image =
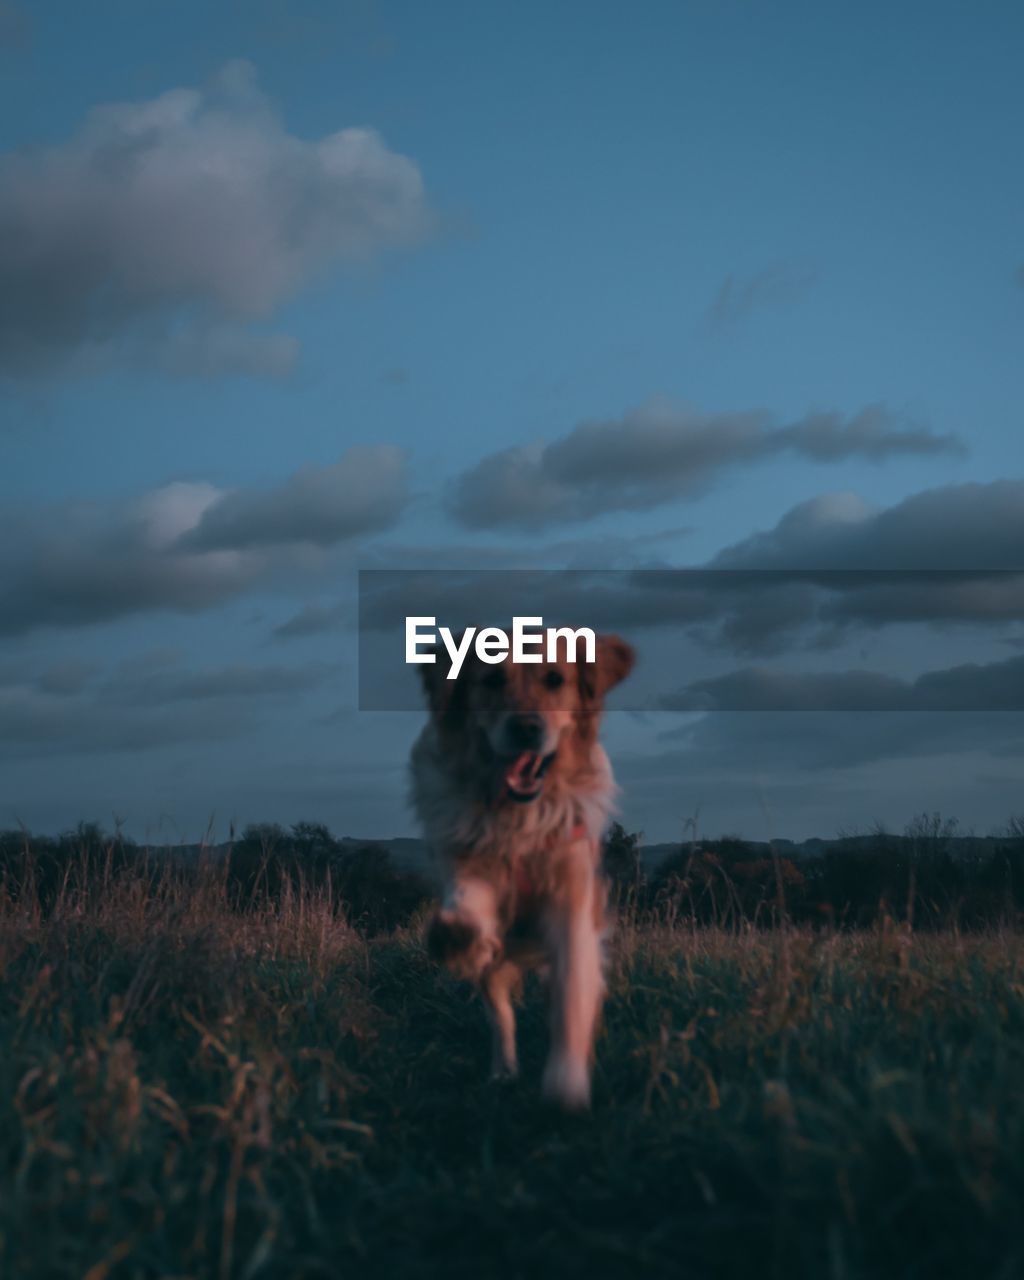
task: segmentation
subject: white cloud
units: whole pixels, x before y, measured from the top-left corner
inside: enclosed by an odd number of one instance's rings
[[[394,446],[381,445],[350,448],[337,463],[323,467],[305,466],[276,488],[260,491],[240,491],[228,494],[203,509],[194,527],[182,539],[189,545],[209,549],[244,549],[304,542],[326,547],[360,534],[378,531],[394,524],[407,499],[404,453]]]
[[[991,482],[941,486],[911,495],[890,507],[878,511],[851,494],[823,495],[791,508],[772,529],[749,536],[718,554],[708,567],[728,569],[915,569],[958,571],[1024,570],[1024,479],[1005,479]]]
[[[256,84],[254,69],[242,62],[230,64],[206,89],[174,89],[152,100],[96,108],[73,137],[51,148],[10,152],[0,158],[0,373],[15,375],[54,368],[74,358],[87,365],[117,356],[187,373],[286,373],[295,363],[296,343],[286,336],[249,332],[248,325],[268,318],[298,290],[339,263],[364,261],[385,250],[414,243],[430,231],[431,219],[420,171],[413,161],[391,150],[372,128],[347,128],[312,141],[290,134]]]
[[[0,520],[0,595],[6,604],[0,618],[0,634],[20,634],[38,626],[72,626],[154,611],[196,612],[215,606],[269,579],[275,572],[307,566],[321,559],[325,550],[388,527],[396,521],[406,501],[404,456],[392,446],[353,447],[335,465],[303,468],[274,488],[226,491],[204,482],[173,482],[126,502],[58,504],[52,507],[8,511]]]
[[[904,421],[879,404],[847,417],[833,411],[813,412],[791,423],[777,426],[766,412],[705,413],[654,400],[614,420],[583,422],[562,438],[547,444],[511,448],[489,455],[458,478],[451,503],[454,516],[467,527],[525,529],[590,520],[612,510],[641,510],[702,495],[728,470],[788,455],[819,462],[832,462],[855,457],[877,462],[893,456],[964,453],[959,440]]]

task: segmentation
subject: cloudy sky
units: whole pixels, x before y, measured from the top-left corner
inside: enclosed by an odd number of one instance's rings
[[[640,649],[639,690],[607,724],[629,826],[669,840],[695,812],[707,834],[825,836],[938,808],[984,833],[1020,809],[1024,743],[1024,174],[1020,159],[1022,10],[1015,4],[668,3],[450,4],[233,0],[209,4],[0,2],[0,825],[55,832],[82,818],[124,822],[138,838],[189,840],[233,822],[319,820],[355,836],[411,834],[404,761],[421,714],[358,710],[357,569],[602,569],[600,609]],[[678,591],[672,567],[737,572],[729,587]]]

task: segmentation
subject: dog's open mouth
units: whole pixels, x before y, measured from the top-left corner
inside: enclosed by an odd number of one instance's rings
[[[522,803],[532,801],[540,795],[543,788],[544,777],[555,757],[555,751],[545,756],[530,752],[523,752],[506,765],[504,773],[505,790],[510,799]]]

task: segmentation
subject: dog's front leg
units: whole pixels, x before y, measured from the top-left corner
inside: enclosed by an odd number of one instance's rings
[[[600,938],[595,920],[594,901],[596,887],[592,867],[578,870],[566,901],[550,905],[545,918],[545,932],[551,959],[551,1044],[542,1084],[544,1096],[569,1109],[583,1109],[590,1103],[590,1072],[595,1030],[604,991]]]
[[[491,1076],[497,1080],[512,1080],[518,1075],[518,1062],[516,1042],[516,1021],[512,1000],[513,992],[519,987],[522,975],[518,965],[507,960],[488,969],[481,978],[481,991],[486,1004],[492,1033],[492,1055]]]
[[[429,952],[437,960],[444,964],[457,976],[468,979],[479,979],[497,960],[501,952],[496,893],[494,886],[479,877],[455,878],[450,886],[440,909],[429,927],[427,938]]]

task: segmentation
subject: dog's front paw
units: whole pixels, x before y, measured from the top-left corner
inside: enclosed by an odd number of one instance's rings
[[[493,1062],[490,1074],[490,1080],[497,1084],[507,1084],[515,1082],[519,1076],[518,1063],[514,1060],[508,1061],[503,1058],[498,1058]]]
[[[501,948],[496,940],[483,934],[473,921],[454,911],[444,910],[439,912],[432,921],[427,934],[427,949],[432,958],[443,964],[458,977],[477,978],[497,960]]]
[[[552,1055],[546,1064],[542,1080],[542,1094],[545,1099],[569,1111],[584,1111],[590,1106],[590,1073],[587,1063],[566,1055]]]

